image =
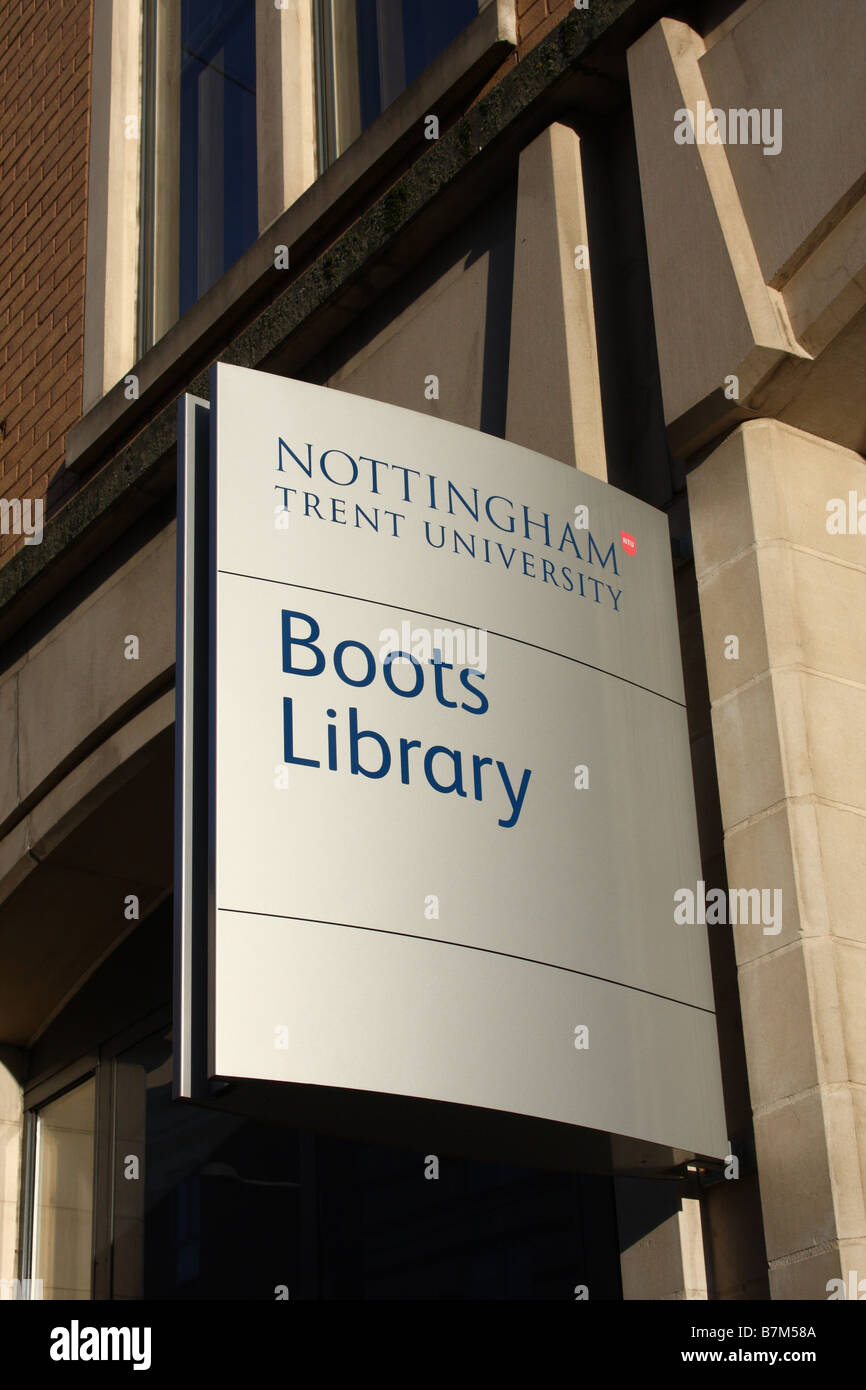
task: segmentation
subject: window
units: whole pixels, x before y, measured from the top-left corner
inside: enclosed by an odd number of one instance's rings
[[[478,0],[438,0],[424,5],[418,0],[316,0],[317,61],[319,84],[319,169],[327,167],[384,111],[478,14]]]
[[[286,0],[133,0],[94,8],[85,304],[84,413],[90,413],[168,333],[246,254],[262,235],[469,25],[475,35],[467,60],[470,67],[506,42],[514,45],[513,12],[505,0]],[[229,285],[194,316],[200,332],[232,306]],[[243,296],[263,269],[249,257],[232,285],[231,296]],[[164,359],[152,356],[146,372],[134,371],[144,392],[165,367]],[[85,430],[70,433],[71,458],[90,436]],[[132,398],[124,393],[105,413],[114,420]],[[488,14],[487,26],[474,25],[480,10]],[[499,22],[505,9],[511,14],[511,28]]]
[[[111,1297],[157,1299],[273,1299],[276,1285],[285,1284],[295,1295],[300,1287],[299,1256],[300,1251],[298,1141],[294,1132],[251,1119],[172,1101],[172,1032],[165,1026],[118,1053],[114,1059],[112,1159],[113,1187]],[[132,1162],[137,1163],[138,1182],[122,1180]]]
[[[256,120],[256,37],[254,0],[143,0],[141,211],[138,334],[138,356],[142,354],[232,266],[258,235],[258,194]]]
[[[451,1158],[435,1183],[423,1182],[420,1150],[317,1134],[298,1127],[291,1096],[274,1087],[260,1117],[172,1100],[171,1021],[172,900],[168,898],[109,955],[49,1025],[30,1051],[33,1081],[27,1089],[26,1199],[22,1235],[21,1280],[43,1277],[45,1298],[188,1301],[311,1299],[568,1299],[575,1284],[588,1284],[595,1299],[622,1298],[613,1179]]]
[[[93,1076],[30,1113],[30,1231],[27,1249],[31,1295],[49,1300],[85,1300],[91,1297],[93,1242],[94,1145],[95,1129],[95,1081]]]
[[[180,129],[180,314],[184,313],[240,256],[257,235],[256,125],[255,114],[255,24],[253,0],[183,0],[181,28]]]

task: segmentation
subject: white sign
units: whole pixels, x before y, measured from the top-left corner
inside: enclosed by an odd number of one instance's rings
[[[727,1152],[706,931],[674,922],[674,893],[701,879],[667,524],[663,514],[592,477],[494,437],[383,403],[221,364],[211,378],[211,440],[213,632],[211,1030],[210,1074],[417,1097],[556,1121],[712,1156]]]

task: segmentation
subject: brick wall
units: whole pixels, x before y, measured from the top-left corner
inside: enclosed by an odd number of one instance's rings
[[[523,57],[525,53],[539,42],[574,9],[573,0],[517,0],[518,32],[518,56]]]
[[[81,415],[91,20],[91,0],[3,0],[0,17],[0,422],[0,497],[41,499],[63,466],[65,432]],[[23,538],[0,534],[0,554],[4,559],[23,543]],[[72,487],[61,477],[51,491],[52,510]]]

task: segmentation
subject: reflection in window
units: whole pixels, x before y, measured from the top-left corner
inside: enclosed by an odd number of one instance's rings
[[[143,130],[141,176],[141,258],[139,282],[139,353],[144,352],[228,270],[258,235],[255,0],[143,0]]]
[[[273,1300],[275,1287],[283,1285],[296,1297],[300,1283],[300,1242],[298,1144],[296,1133],[243,1117],[173,1102],[171,1036],[168,1028],[146,1038],[116,1057],[115,1073],[112,1298],[182,1300],[192,1299]],[[141,1155],[141,1182],[121,1181],[127,1154]]]
[[[256,128],[255,107],[255,24],[253,0],[183,0],[181,31],[180,130],[180,314],[205,293],[255,239],[257,232]]]
[[[91,1297],[95,1107],[95,1080],[91,1079],[41,1107],[37,1113],[32,1278],[42,1281],[42,1298],[47,1299],[87,1300]]]
[[[319,80],[319,156],[322,169],[332,162],[384,111],[478,14],[478,0],[438,0],[434,3],[423,3],[419,0],[316,0]]]

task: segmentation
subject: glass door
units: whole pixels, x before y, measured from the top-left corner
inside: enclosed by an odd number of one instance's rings
[[[31,1176],[31,1205],[32,1221],[30,1241],[29,1296],[49,1300],[87,1300],[91,1298],[93,1235],[95,1112],[95,1080],[93,1076],[32,1111],[35,1132]]]

